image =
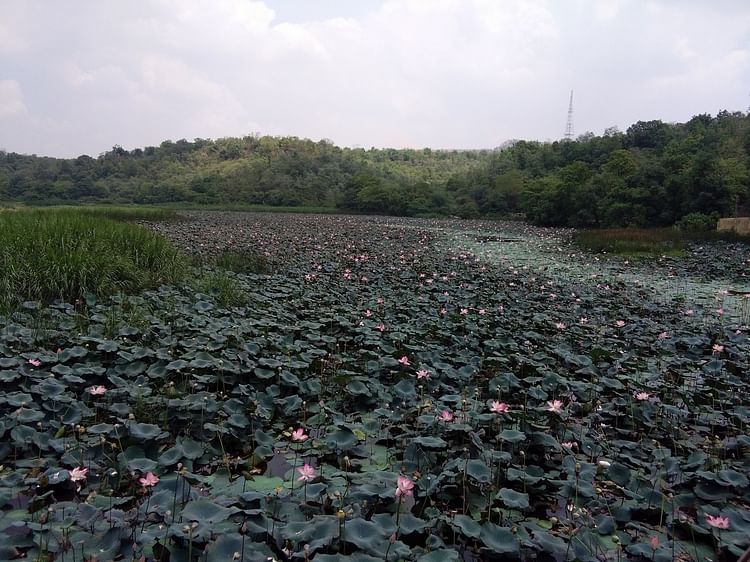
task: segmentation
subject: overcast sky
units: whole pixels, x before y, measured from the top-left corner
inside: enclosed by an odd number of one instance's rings
[[[685,121],[695,114],[747,110],[750,105],[750,0],[190,0],[84,1],[0,0],[0,150],[56,156],[97,155],[117,144],[129,149],[180,139],[215,138],[253,133],[330,139],[341,146],[385,147],[490,148],[512,138],[555,140],[564,135],[570,90],[574,89],[574,126],[576,134],[618,126],[622,131],[637,120]]]

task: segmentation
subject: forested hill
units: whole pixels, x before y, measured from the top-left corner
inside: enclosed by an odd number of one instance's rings
[[[477,151],[362,149],[339,148],[327,141],[316,142],[290,137],[255,137],[166,141],[159,146],[128,151],[118,146],[96,158],[59,159],[0,152],[0,200],[50,204],[75,202],[233,204],[331,207],[352,211],[397,214],[453,214],[463,216],[523,215],[537,224],[576,226],[625,226],[670,225],[689,213],[731,215],[750,204],[750,115],[722,112],[716,116],[698,115],[685,124],[667,124],[660,121],[640,121],[623,133],[613,129],[600,136],[585,134],[574,141],[542,142],[517,141],[502,149]]]

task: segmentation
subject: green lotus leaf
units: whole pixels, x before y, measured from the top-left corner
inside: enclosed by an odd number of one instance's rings
[[[515,509],[525,509],[529,507],[529,494],[518,492],[514,490],[506,488],[501,488],[496,496],[496,498],[501,500],[507,507]]]
[[[460,558],[459,552],[455,550],[439,549],[421,556],[417,560],[417,562],[458,562]]]
[[[181,512],[181,517],[188,521],[196,521],[214,523],[218,523],[224,521],[232,514],[237,512],[237,509],[223,507],[208,500],[202,499],[196,499],[187,503]]]
[[[471,459],[466,465],[466,474],[467,474],[476,480],[481,483],[488,483],[491,479],[491,471],[485,462],[477,459]]]
[[[472,518],[466,515],[458,514],[451,519],[451,524],[459,528],[460,532],[470,538],[479,538],[482,530],[481,526]]]
[[[510,429],[504,429],[498,436],[498,438],[511,443],[517,443],[522,441],[526,439],[525,433],[516,430]]]
[[[631,478],[631,472],[629,468],[623,464],[617,462],[613,462],[608,469],[607,474],[612,481],[621,486],[627,486]]]
[[[370,396],[370,391],[366,385],[362,382],[358,380],[353,380],[347,384],[346,388],[349,393],[356,396]]]
[[[190,365],[188,362],[182,359],[178,359],[170,362],[166,365],[166,371],[178,371],[186,368]]]
[[[326,441],[330,444],[331,447],[341,450],[347,450],[355,446],[359,441],[356,435],[348,428],[343,428],[330,434],[326,437]]]
[[[717,475],[717,481],[718,483],[741,488],[747,487],[750,482],[745,474],[731,469],[726,469],[718,472]]]
[[[131,436],[137,439],[147,440],[156,438],[162,434],[162,430],[158,425],[142,423],[136,423],[129,423],[127,427]]]
[[[518,556],[520,552],[519,542],[518,539],[509,528],[501,527],[490,522],[485,522],[482,526],[480,538],[487,547],[499,554],[509,554],[514,556]]]
[[[413,439],[412,442],[424,448],[429,449],[444,449],[448,445],[446,441],[439,437],[429,436],[420,436]]]

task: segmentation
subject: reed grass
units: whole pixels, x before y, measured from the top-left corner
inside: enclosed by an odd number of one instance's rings
[[[666,255],[678,256],[683,254],[688,240],[684,233],[676,229],[668,228],[639,229],[634,228],[623,228],[619,229],[583,230],[575,234],[573,240],[578,246],[595,253],[606,253],[631,256],[643,256]]]
[[[137,220],[145,217],[143,209],[103,208],[81,208],[16,209],[0,211],[0,308],[6,311],[27,300],[50,302],[57,300],[72,302],[89,294],[100,296],[122,292],[134,292],[179,280],[187,270],[187,261],[167,239],[142,227],[113,220]],[[150,211],[145,212],[151,217],[158,216]]]

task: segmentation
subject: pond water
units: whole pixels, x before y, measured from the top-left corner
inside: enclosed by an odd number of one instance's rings
[[[452,228],[441,228],[441,246],[446,251],[469,251],[481,260],[513,269],[523,269],[547,277],[563,285],[590,284],[620,284],[647,295],[650,300],[682,308],[688,317],[721,317],[725,320],[747,326],[750,321],[750,278],[740,274],[716,275],[716,267],[711,268],[712,274],[700,274],[700,261],[707,259],[705,248],[693,248],[685,258],[665,257],[630,260],[621,257],[589,254],[572,245],[570,241],[570,231],[511,227],[507,232]],[[723,259],[720,253],[716,259]]]

